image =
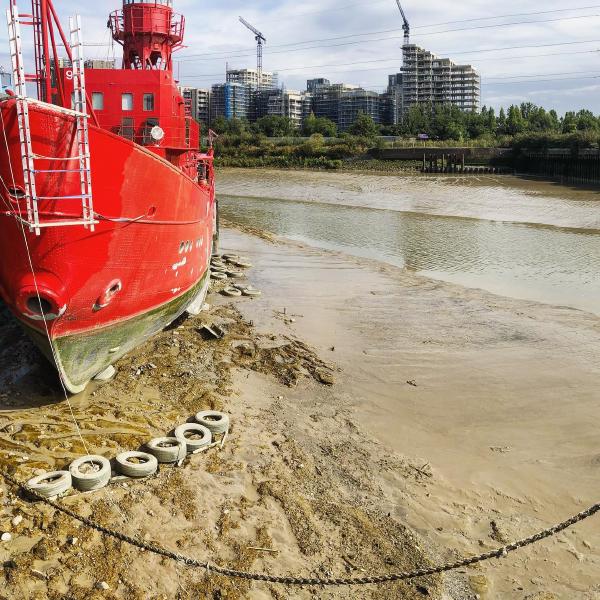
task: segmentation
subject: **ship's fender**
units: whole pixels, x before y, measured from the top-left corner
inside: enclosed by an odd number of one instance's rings
[[[38,321],[53,321],[62,316],[67,310],[65,287],[57,276],[49,272],[40,271],[34,275],[30,273],[23,276],[17,287],[16,306],[20,314],[29,320]]]

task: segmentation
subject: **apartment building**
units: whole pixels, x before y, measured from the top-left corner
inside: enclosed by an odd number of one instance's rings
[[[85,69],[115,69],[116,65],[115,59],[105,60],[94,59],[90,59],[85,61]]]
[[[226,73],[226,81],[229,83],[236,83],[249,86],[254,90],[264,90],[275,89],[277,86],[277,74],[267,72],[263,72],[259,83],[259,75],[257,69],[228,69]]]
[[[313,110],[316,117],[325,117],[333,121],[334,123],[339,124],[340,116],[340,102],[344,94],[356,90],[360,90],[359,86],[341,83],[332,84],[323,79],[324,83],[314,84],[306,82],[312,84],[309,89],[313,98]]]
[[[249,118],[252,105],[252,90],[250,86],[245,84],[228,82],[224,84],[216,84],[212,86],[210,102],[210,118],[211,124],[217,117],[222,116],[228,119],[235,119]]]
[[[289,118],[295,128],[301,128],[304,119],[310,114],[312,99],[309,94],[288,90],[279,90],[271,94],[268,99],[267,112],[268,115],[276,115]]]
[[[465,111],[478,111],[480,106],[481,77],[471,65],[458,65],[448,58],[441,58],[426,50],[414,44],[403,45],[403,64],[401,76],[401,87],[402,91],[401,106],[401,113],[405,114],[413,105],[420,103],[445,104],[453,104]]]
[[[339,99],[338,118],[337,122],[340,130],[345,132],[355,122],[359,114],[363,113],[371,117],[376,124],[382,124],[382,97],[376,92],[360,89],[355,89],[342,92]]]
[[[0,89],[4,92],[7,88],[11,88],[12,86],[11,80],[12,80],[11,74],[7,72],[5,72],[3,67],[0,67]]]
[[[180,90],[185,101],[189,108],[190,114],[195,120],[208,126],[211,122],[210,117],[211,89],[207,89],[188,87],[182,87]]]

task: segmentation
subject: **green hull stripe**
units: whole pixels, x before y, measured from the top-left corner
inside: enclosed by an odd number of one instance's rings
[[[125,321],[90,332],[75,334],[55,339],[54,345],[60,364],[60,369],[70,391],[85,385],[94,377],[146,340],[153,336],[180,316],[185,311],[201,292],[211,274],[207,272],[201,280],[186,293],[148,312]],[[53,364],[54,362],[47,338],[33,329],[26,327],[28,334]]]

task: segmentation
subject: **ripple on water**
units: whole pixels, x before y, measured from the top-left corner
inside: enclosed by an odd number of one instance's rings
[[[319,202],[220,196],[221,210],[224,218],[264,229],[280,235],[326,249],[340,250],[357,256],[377,259],[433,277],[510,296],[573,307],[600,313],[600,231],[595,230],[558,228],[553,226],[402,212]]]

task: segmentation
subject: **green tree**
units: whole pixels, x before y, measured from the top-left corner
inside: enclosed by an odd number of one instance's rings
[[[503,107],[502,107],[499,112],[498,118],[497,121],[497,132],[501,134],[503,134],[507,133],[507,120],[505,111]]]
[[[565,113],[565,114],[561,122],[561,130],[563,134],[574,133],[577,129],[577,117],[574,111],[569,111]]]
[[[599,121],[591,111],[587,110],[581,110],[576,114],[577,122],[577,128],[579,131],[596,130],[599,128]]]
[[[353,123],[348,130],[349,133],[356,136],[370,138],[377,136],[380,132],[380,128],[374,121],[372,117],[361,111],[358,115]]]
[[[257,120],[255,124],[256,129],[268,137],[284,137],[292,135],[295,133],[295,129],[291,120],[285,117],[277,115],[267,115]]]
[[[446,140],[462,140],[466,135],[465,120],[467,113],[464,113],[458,106],[450,104],[435,106],[433,111],[432,130],[435,138]]]
[[[225,134],[229,132],[229,124],[227,120],[224,116],[218,116],[212,124],[212,128],[216,133],[221,134]]]
[[[431,104],[418,104],[410,107],[403,121],[402,128],[402,132],[406,135],[417,135],[421,133],[431,136],[432,132],[431,122],[432,120],[432,108]]]
[[[335,123],[329,119],[324,117],[316,117],[312,112],[304,121],[302,129],[302,134],[309,137],[315,134],[320,134],[325,137],[335,137],[337,134],[337,127]]]
[[[521,111],[520,107],[513,105],[509,107],[506,122],[506,133],[513,135],[525,132],[527,127],[526,126],[526,122]]]

